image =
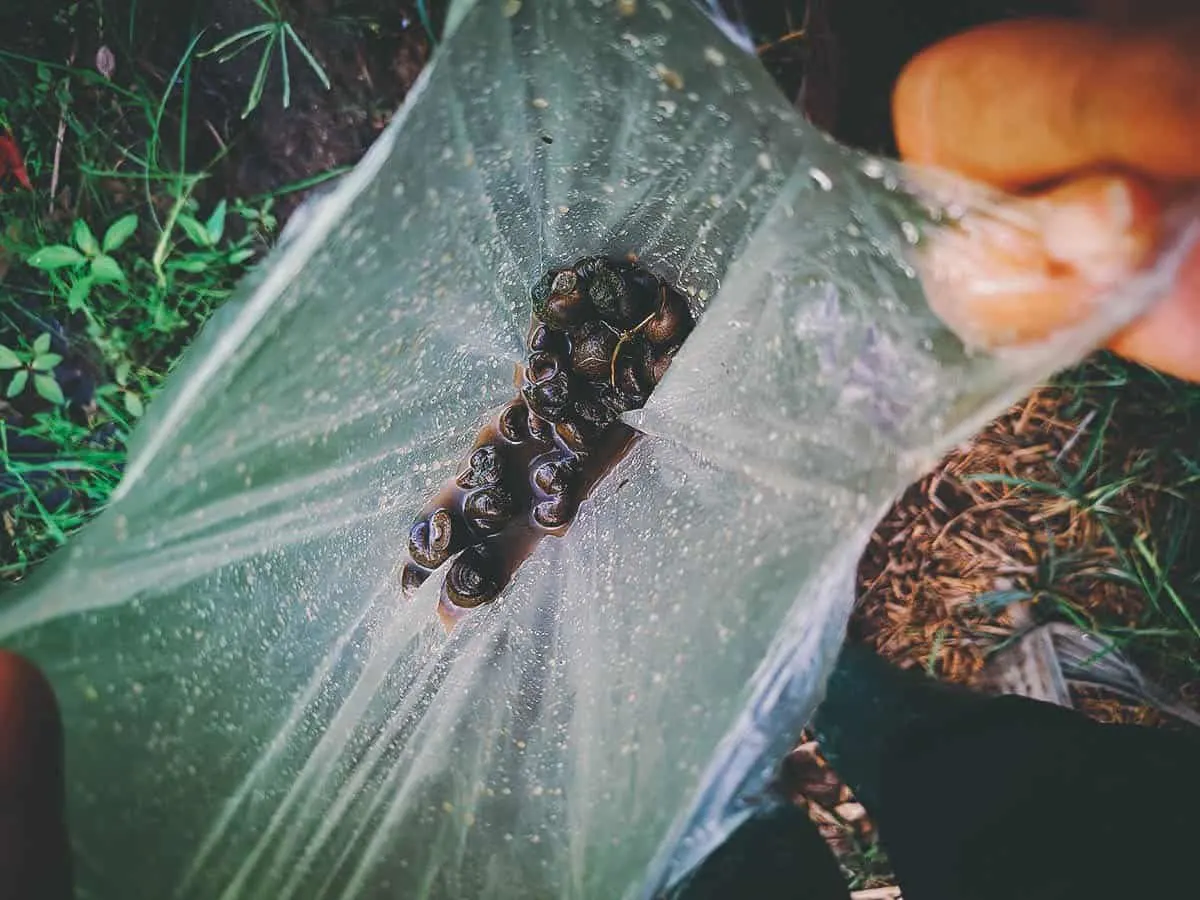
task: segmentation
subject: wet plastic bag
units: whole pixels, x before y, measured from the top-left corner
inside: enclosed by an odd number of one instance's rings
[[[693,4],[489,1],[456,5],[438,55],[378,144],[207,328],[144,421],[116,501],[0,613],[2,643],[30,655],[53,679],[66,722],[70,816],[81,898],[648,897],[679,881],[765,797],[775,766],[815,706],[849,613],[855,562],[875,519],[920,468],[1051,370],[1081,355],[1144,307],[1171,275],[1172,256],[1064,329],[1035,341],[975,350],[930,312],[916,268],[929,240],[1002,207],[987,192],[851,153],[803,124],[755,61]],[[648,406],[629,419],[648,434],[598,487],[564,539],[544,539],[501,597],[445,633],[435,614],[436,577],[406,602],[396,579],[412,514],[456,468],[480,421],[508,399],[529,316],[528,288],[546,268],[592,253],[630,254],[686,291],[702,320]]]

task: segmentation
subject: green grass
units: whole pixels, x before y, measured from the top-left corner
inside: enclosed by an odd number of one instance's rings
[[[1007,485],[1026,495],[1053,499],[1095,523],[1113,560],[1100,568],[1088,552],[1062,553],[1049,541],[1028,588],[1007,597],[981,597],[995,606],[1028,598],[1036,601],[1052,615],[1106,636],[1116,645],[1126,649],[1154,675],[1176,683],[1200,681],[1200,532],[1195,518],[1200,507],[1200,385],[1182,383],[1105,353],[1058,378],[1070,397],[1059,413],[1066,419],[1083,425],[1071,462],[1053,461],[1050,475],[1031,480],[987,473],[975,476],[974,481]],[[1145,600],[1139,620],[1131,625],[1076,602],[1080,575],[1122,585]]]
[[[0,127],[12,133],[23,154],[33,191],[14,189],[0,196],[0,384],[0,540],[0,578],[16,581],[103,506],[120,477],[127,434],[149,405],[188,342],[267,247],[276,228],[271,196],[252,199],[225,197],[211,179],[224,150],[199,157],[191,101],[198,33],[168,74],[133,65],[131,48],[117,49],[123,64],[112,82],[92,68],[39,58],[37,47],[0,52]],[[83,23],[67,18],[54,23],[68,39]],[[138,22],[117,29],[110,17],[110,31],[138,35]]]

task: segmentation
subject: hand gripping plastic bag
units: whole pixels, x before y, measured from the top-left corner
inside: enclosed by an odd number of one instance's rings
[[[1079,357],[1143,308],[1170,279],[1179,248],[1053,333],[979,347],[931,312],[926,299],[965,275],[927,266],[929,243],[978,222],[1019,234],[1021,209],[976,187],[849,152],[802,122],[755,61],[698,7],[687,3],[488,2],[457,4],[436,57],[380,141],[204,331],[140,427],[125,478],[112,505],[0,611],[0,639],[44,667],[59,695],[66,727],[69,809],[79,896],[102,898],[632,898],[656,896],[679,882],[758,805],[769,802],[774,768],[816,705],[851,605],[854,564],[875,519],[921,467],[1052,370]],[[546,269],[596,252],[637,258],[686,292],[700,322],[646,408],[628,419],[647,434],[598,486],[565,537],[543,539],[500,597],[446,631],[435,616],[437,577],[406,601],[397,579],[412,516],[459,464],[477,426],[509,397],[530,314],[529,288]]]

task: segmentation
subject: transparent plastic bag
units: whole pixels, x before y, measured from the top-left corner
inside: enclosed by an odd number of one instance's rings
[[[379,143],[206,329],[145,419],[115,503],[0,612],[0,637],[43,667],[57,688],[66,725],[70,816],[80,896],[206,898],[649,897],[678,882],[758,804],[767,802],[774,768],[815,706],[849,614],[855,562],[875,519],[920,468],[1046,374],[1096,345],[1163,291],[1187,234],[1152,269],[1096,302],[1077,322],[1040,341],[973,350],[929,310],[917,271],[925,244],[971,216],[996,218],[1007,202],[981,189],[849,152],[803,124],[755,61],[692,3],[489,2],[457,4],[438,54]],[[528,288],[545,269],[592,253],[630,254],[686,291],[702,320],[646,408],[628,419],[648,434],[597,488],[564,538],[544,539],[497,602],[476,610],[447,635],[435,615],[437,577],[406,602],[397,581],[412,515],[459,465],[479,423],[508,399],[529,316]]]

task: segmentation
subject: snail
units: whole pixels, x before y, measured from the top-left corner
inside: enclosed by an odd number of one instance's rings
[[[627,304],[628,287],[620,272],[612,262],[600,257],[594,257],[582,261],[576,265],[575,270],[585,283],[587,297],[597,312],[605,318],[614,319],[621,315],[622,307]]]
[[[527,413],[527,433],[536,443],[547,445],[553,443],[554,427],[550,422],[538,416],[531,412]]]
[[[598,321],[586,323],[573,338],[571,352],[571,366],[576,373],[588,379],[608,379],[611,366],[611,360],[619,339],[619,333],[606,323]]]
[[[403,594],[408,597],[412,596],[428,578],[429,573],[411,562],[406,562],[401,569],[400,581]]]
[[[494,534],[502,530],[516,511],[516,505],[510,493],[500,486],[492,486],[476,490],[467,495],[463,503],[463,514],[469,526],[482,535]]]
[[[480,446],[472,453],[469,463],[469,467],[457,477],[456,481],[459,486],[465,489],[499,484],[502,479],[504,470],[503,459],[498,448],[495,444],[487,443]]]
[[[532,352],[528,357],[526,369],[529,380],[535,383],[547,380],[560,373],[561,367],[561,360],[556,354],[543,350]]]
[[[534,473],[534,482],[538,489],[547,494],[556,495],[564,493],[577,483],[581,473],[579,462],[574,458],[567,456],[560,456],[554,459],[539,464]]]
[[[552,422],[561,421],[569,409],[571,398],[570,383],[566,372],[559,371],[553,376],[540,381],[525,384],[522,388],[522,394],[531,411],[540,418]]]
[[[534,521],[540,526],[548,530],[556,530],[568,524],[573,518],[578,506],[573,496],[569,494],[563,494],[541,502],[534,507],[533,514]]]
[[[534,315],[540,320],[553,328],[564,329],[580,323],[589,317],[592,311],[590,304],[581,293],[579,279],[574,271],[568,269],[553,273],[549,273],[539,281],[531,293]]]
[[[440,595],[441,602],[460,608],[472,608],[494,600],[500,589],[496,562],[479,547],[473,547],[463,552],[452,564],[443,583]]]
[[[530,439],[528,409],[522,400],[518,400],[505,407],[498,419],[498,432],[508,441],[518,444]]]
[[[436,568],[446,561],[452,553],[452,544],[455,530],[451,513],[446,508],[437,508],[427,517],[416,522],[410,530],[408,549],[413,561],[422,566],[431,569]]]
[[[687,304],[681,294],[662,285],[659,289],[659,296],[657,308],[653,316],[646,324],[642,332],[648,341],[655,345],[673,344],[681,342],[691,330],[693,323]]]

